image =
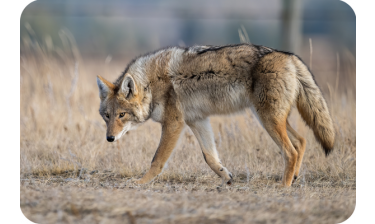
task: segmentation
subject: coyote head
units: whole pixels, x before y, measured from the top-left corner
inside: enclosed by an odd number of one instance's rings
[[[99,95],[101,100],[99,112],[106,123],[107,127],[106,137],[107,141],[112,142],[117,140],[123,136],[128,131],[135,128],[147,120],[150,116],[151,93],[148,87],[142,87],[136,83],[132,76],[128,72],[115,85],[99,76],[97,78],[97,82],[99,89]]]

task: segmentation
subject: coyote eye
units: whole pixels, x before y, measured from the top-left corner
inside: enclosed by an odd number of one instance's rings
[[[109,118],[109,114],[107,113],[105,113],[105,117]]]
[[[120,113],[119,117],[121,118],[125,116],[125,115],[124,111],[123,113]]]

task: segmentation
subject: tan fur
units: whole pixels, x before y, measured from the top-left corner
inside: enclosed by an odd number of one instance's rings
[[[150,118],[162,124],[162,137],[149,171],[136,183],[147,183],[160,173],[176,145],[186,125],[190,127],[199,142],[205,160],[212,170],[230,184],[233,175],[221,163],[215,146],[213,134],[209,122],[209,116],[216,114],[228,114],[251,108],[254,113],[275,142],[282,150],[285,162],[284,174],[282,184],[289,187],[294,179],[298,176],[306,145],[306,141],[288,124],[287,119],[293,104],[297,101],[297,107],[306,123],[313,129],[315,135],[327,153],[332,149],[334,140],[334,128],[325,101],[311,74],[301,60],[293,54],[278,51],[267,47],[245,44],[238,45],[217,47],[209,46],[196,46],[188,48],[166,48],[138,58],[128,65],[124,72],[115,83],[111,84],[99,76],[98,83],[101,99],[100,112],[107,124],[107,135],[116,136],[116,140],[132,127],[139,125]],[[118,116],[123,112],[128,114],[122,118]],[[104,117],[110,113],[110,119]]]
[[[295,178],[296,180],[299,174],[299,173],[303,158],[306,147],[306,140],[302,137],[292,128],[288,122],[287,123],[287,128],[288,136],[292,143],[294,147],[298,154],[297,160],[295,168],[294,180]]]
[[[142,184],[150,182],[154,177],[160,174],[177,143],[178,140],[184,128],[185,124],[182,113],[176,106],[176,102],[174,97],[170,97],[170,98],[166,100],[166,110],[164,114],[165,115],[164,120],[162,123],[162,134],[160,143],[152,161],[151,167],[149,171],[144,175],[142,179],[138,180],[137,183]]]
[[[323,97],[319,88],[316,84],[307,68],[295,55],[292,59],[295,64],[298,71],[297,73],[299,82],[301,86],[300,88],[300,92],[297,99],[297,106],[298,110],[302,117],[305,121],[313,130],[314,134],[317,139],[321,144],[327,156],[330,153],[334,146],[335,133],[334,131],[333,122],[329,113],[328,107]]]

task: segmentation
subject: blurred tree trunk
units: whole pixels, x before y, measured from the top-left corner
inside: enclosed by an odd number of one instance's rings
[[[283,42],[282,46],[283,50],[290,51],[297,54],[300,54],[300,50],[302,39],[302,0],[283,0],[282,24],[282,34]]]

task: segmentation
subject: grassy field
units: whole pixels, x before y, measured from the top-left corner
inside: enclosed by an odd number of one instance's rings
[[[234,183],[230,186],[218,187],[222,182],[204,161],[198,143],[190,130],[186,130],[184,138],[176,149],[162,175],[149,184],[140,186],[133,185],[129,179],[133,177],[140,178],[148,169],[160,138],[161,128],[157,122],[149,121],[135,131],[131,131],[118,142],[108,143],[105,138],[105,125],[98,113],[99,99],[95,76],[99,74],[110,80],[115,80],[124,68],[127,61],[82,58],[74,47],[70,47],[70,52],[55,48],[47,43],[42,46],[25,39],[21,62],[21,93],[20,180],[21,208],[26,217],[38,223],[226,223],[338,223],[347,219],[354,212],[356,188],[356,120],[355,83],[349,81],[334,72],[329,78],[316,77],[323,90],[331,112],[337,134],[336,145],[332,154],[326,158],[321,148],[314,138],[312,131],[307,128],[294,108],[288,121],[308,142],[300,177],[290,188],[278,188],[284,166],[280,150],[249,111],[228,117],[213,117],[211,121],[215,134],[215,139],[222,162],[234,174]],[[355,68],[347,70],[355,81]]]

